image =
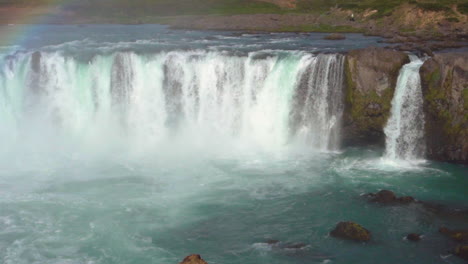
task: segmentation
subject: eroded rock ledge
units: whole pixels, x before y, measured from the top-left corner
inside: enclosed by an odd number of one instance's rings
[[[403,65],[409,62],[408,55],[403,52],[389,49],[372,47],[364,49],[350,51],[347,56],[345,66],[345,77],[346,81],[343,141],[345,146],[375,144],[384,145],[385,137],[383,130],[390,114],[392,101],[399,72]]]
[[[440,53],[429,59],[425,62],[420,71],[421,75],[422,90],[424,95],[425,131],[427,151],[427,158],[434,160],[453,162],[457,163],[468,164],[468,53]]]
[[[387,48],[371,48],[350,51],[346,56],[345,69],[345,109],[343,127],[343,146],[379,145],[383,147],[385,143],[384,128],[390,115],[392,101],[400,69],[409,61],[408,54]],[[439,53],[428,59],[421,68],[420,72],[422,89],[424,98],[425,128],[424,126],[427,149],[426,157],[432,160],[443,161],[455,163],[468,164],[468,53]]]

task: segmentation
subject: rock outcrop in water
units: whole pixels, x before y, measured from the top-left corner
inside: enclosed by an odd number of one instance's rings
[[[385,205],[395,205],[408,204],[416,201],[415,200],[412,196],[407,196],[397,197],[394,192],[387,190],[382,190],[376,193],[371,193],[366,195],[370,200],[370,202],[373,202]]]
[[[441,227],[439,230],[439,232],[445,235],[458,242],[468,242],[468,230],[452,230],[445,227]]]
[[[444,161],[468,164],[468,53],[441,53],[426,61],[420,70],[423,94],[424,98],[424,110],[426,118],[425,131],[426,132],[427,158],[434,160]]]
[[[460,245],[456,247],[455,251],[455,255],[468,261],[468,245]]]
[[[408,241],[417,242],[421,240],[421,236],[420,234],[412,233],[410,235],[409,233],[406,237],[406,238]]]
[[[331,236],[345,239],[357,241],[362,242],[366,242],[370,240],[371,238],[371,232],[360,225],[356,223],[352,222],[342,222],[338,223],[334,230],[333,229],[330,233]]]
[[[192,254],[194,255],[190,255],[184,258],[184,260],[178,264],[208,264],[207,262],[202,259],[200,255],[196,254]]]
[[[347,87],[346,93],[344,122],[343,145],[351,145],[384,144],[385,136],[383,129],[389,117],[391,109],[391,103],[400,69],[410,61],[406,53],[388,49],[371,47],[371,48],[350,51],[347,56],[345,66],[345,75]]]

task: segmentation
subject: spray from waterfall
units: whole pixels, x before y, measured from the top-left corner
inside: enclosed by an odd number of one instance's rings
[[[400,72],[398,79],[394,97],[392,101],[392,106],[391,115],[385,128],[386,140],[386,146],[385,157],[389,159],[398,160],[405,160],[410,161],[424,158],[425,147],[424,146],[424,123],[423,100],[419,70],[424,61],[412,55],[410,55],[411,62],[403,66]]]

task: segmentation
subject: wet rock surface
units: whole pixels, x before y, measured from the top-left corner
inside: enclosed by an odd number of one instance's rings
[[[425,128],[427,151],[427,158],[434,160],[452,162],[457,163],[468,164],[468,53],[440,53],[429,59],[425,62],[420,71],[422,88],[424,98]]]
[[[385,205],[397,205],[408,204],[412,203],[416,201],[413,197],[409,196],[397,197],[394,192],[387,190],[382,190],[378,192],[374,194],[375,193],[370,193],[366,195],[365,195],[369,200],[371,202],[377,203]]]
[[[460,245],[456,247],[454,253],[455,251],[455,255],[468,261],[468,245]]]
[[[448,228],[444,227],[439,228],[439,230],[440,233],[445,235],[455,241],[460,242],[468,242],[468,230],[452,230]]]
[[[200,255],[196,254],[192,254],[194,255],[190,255],[184,258],[184,260],[178,264],[208,264],[207,262],[202,259]]]
[[[343,119],[343,146],[370,145],[377,144],[383,146],[385,141],[385,135],[383,131],[391,111],[391,105],[399,72],[402,66],[410,61],[408,57],[404,52],[389,49],[372,47],[364,49],[350,51],[347,55],[345,66],[345,78],[346,82],[345,101],[345,113]]]
[[[334,237],[350,240],[361,242],[366,242],[370,240],[371,238],[371,232],[360,225],[356,223],[352,222],[339,222],[333,231],[330,232],[330,235]]]
[[[406,237],[406,238],[408,241],[417,242],[421,240],[421,236],[420,234],[412,233],[410,235],[409,233]]]

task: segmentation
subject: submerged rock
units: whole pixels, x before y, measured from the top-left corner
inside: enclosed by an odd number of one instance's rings
[[[342,40],[346,39],[346,36],[342,34],[337,33],[333,33],[331,34],[330,34],[324,37],[325,40]]]
[[[203,260],[200,255],[196,254],[192,254],[194,255],[190,255],[186,257],[185,257],[183,261],[178,264],[209,264]]]
[[[338,223],[334,230],[333,229],[330,233],[331,236],[346,239],[357,241],[365,242],[370,240],[371,238],[371,232],[366,229],[360,225],[356,223],[352,222],[342,222]]]
[[[270,245],[278,244],[280,241],[278,240],[270,239],[265,242]]]
[[[307,247],[307,245],[303,243],[296,243],[294,244],[287,244],[282,247],[285,249],[302,249],[306,247]]]
[[[397,197],[394,192],[387,190],[382,190],[378,192],[374,194],[375,193],[370,193],[365,196],[369,197],[371,202],[379,203],[385,205],[406,204],[408,204],[416,201],[415,200],[414,198],[410,196]]]
[[[468,260],[468,245],[460,245],[456,247],[455,251],[455,255],[466,260]]]
[[[265,241],[265,245],[266,244],[275,248],[280,249],[303,249],[307,247],[307,244],[303,243],[284,243],[278,240],[272,239],[268,239],[270,240]]]
[[[464,242],[468,241],[468,230],[452,230],[445,227],[441,227],[440,229],[439,227],[439,232],[447,236],[456,241],[460,242]]]
[[[409,233],[406,237],[407,240],[410,241],[416,242],[421,240],[421,236],[420,234],[412,233],[410,235]]]
[[[386,190],[382,190],[375,194],[368,194],[372,197],[371,201],[374,202],[387,204],[388,203],[393,203],[397,201],[397,198],[393,191]]]

